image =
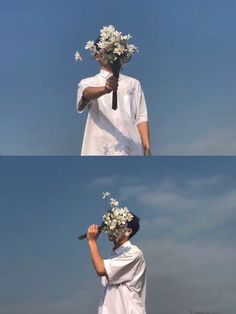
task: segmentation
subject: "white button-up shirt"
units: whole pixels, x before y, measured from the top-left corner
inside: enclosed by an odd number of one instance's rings
[[[140,134],[138,130],[137,125],[148,120],[145,98],[139,81],[133,78],[120,74],[118,90],[118,103],[117,110],[112,110],[112,92],[104,95],[95,100],[91,100],[87,105],[88,111],[88,115],[84,133],[81,155],[143,155],[143,149]],[[106,81],[112,74],[109,72],[102,70],[96,76],[87,78],[80,81],[78,85],[77,102],[77,109],[79,113],[78,107],[85,88],[90,87],[94,87],[105,86]]]
[[[107,275],[102,277],[102,281],[103,289],[98,310],[98,314],[146,314],[145,306],[146,288],[146,265],[142,251],[136,246],[127,241],[112,253],[111,258],[104,260],[104,264]]]

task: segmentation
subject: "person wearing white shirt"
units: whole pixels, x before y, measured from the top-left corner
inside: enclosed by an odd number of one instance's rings
[[[97,51],[95,58],[100,64],[100,72],[95,76],[83,79],[78,83],[77,102],[77,110],[80,114],[87,108],[88,114],[82,146],[81,155],[114,156],[132,156],[151,155],[147,109],[144,95],[139,81],[131,77],[121,74],[118,79],[113,76],[111,66],[103,62],[103,56]],[[112,91],[117,91],[118,105],[116,110],[112,110]]]
[[[146,314],[145,304],[146,290],[146,266],[144,257],[142,251],[135,245],[131,244],[130,239],[139,229],[139,218],[133,214],[133,219],[127,225],[126,232],[121,226],[118,239],[109,234],[109,240],[114,242],[114,247],[110,259],[103,259],[100,254],[97,244],[97,240],[99,235],[99,230],[97,225],[92,225],[88,228],[87,235],[88,244],[90,249],[91,258],[96,272],[98,276],[102,276],[102,286],[103,288],[97,314]]]

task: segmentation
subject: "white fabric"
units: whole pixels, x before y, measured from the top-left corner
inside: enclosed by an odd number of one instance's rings
[[[142,251],[137,247],[131,244],[129,240],[113,252],[110,259],[104,260],[104,264],[107,275],[102,277],[102,283],[103,289],[98,310],[98,314],[146,314],[145,306],[146,288],[146,266]]]
[[[138,130],[137,125],[148,120],[145,98],[139,81],[133,78],[120,74],[118,92],[118,106],[117,110],[112,110],[112,92],[89,102],[87,106],[88,110],[88,115],[84,133],[81,155],[143,155],[143,149],[140,135]],[[79,113],[78,106],[82,96],[83,92],[86,87],[95,87],[104,86],[106,81],[111,75],[109,72],[102,70],[96,76],[87,78],[80,81],[78,85],[77,102],[77,109]]]

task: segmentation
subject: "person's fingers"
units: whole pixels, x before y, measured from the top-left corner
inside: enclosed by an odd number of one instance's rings
[[[95,224],[92,225],[88,228],[88,232],[92,232],[91,233],[99,231],[98,230],[98,226]]]
[[[112,91],[112,87],[109,82],[108,83],[107,81],[105,86],[106,90],[111,91]]]
[[[90,225],[88,228],[88,232],[93,232],[94,228],[95,225],[93,224],[94,225]]]
[[[117,90],[118,86],[118,84],[114,83],[115,84],[109,83],[106,85],[106,88],[109,90]]]
[[[108,85],[112,85],[114,83],[110,80],[108,80],[107,83]]]
[[[116,78],[115,77],[112,81],[113,90],[114,88],[117,89],[118,85],[118,79]]]
[[[113,76],[111,77],[107,80],[107,83],[109,83],[113,85],[119,84],[118,83],[118,78],[117,78]]]
[[[118,81],[117,78],[115,78],[111,80],[110,79],[109,83],[114,86],[118,85]]]
[[[93,233],[96,232],[96,228],[97,229],[95,224],[93,224],[91,228],[91,230]]]
[[[117,82],[118,81],[118,77],[112,76],[107,80],[116,81]]]

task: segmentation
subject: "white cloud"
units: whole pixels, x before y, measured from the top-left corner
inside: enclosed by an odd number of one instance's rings
[[[191,177],[188,181],[188,187],[193,189],[198,188],[204,189],[202,188],[206,187],[210,187],[209,186],[221,184],[224,179],[224,177],[223,176],[215,175],[216,176],[207,177],[203,177],[191,179]]]
[[[202,177],[187,179],[181,183],[181,187],[170,180],[164,181],[157,186],[145,186],[141,185],[131,186],[123,186],[120,193],[126,197],[135,197],[142,206],[145,205],[146,210],[150,212],[150,218],[145,218],[143,222],[143,231],[145,232],[144,227],[149,234],[151,230],[167,230],[169,238],[174,239],[181,238],[186,240],[190,236],[195,235],[207,230],[211,230],[226,223],[236,216],[235,210],[236,198],[236,189],[234,189],[219,193],[219,187],[224,185],[226,178],[218,176],[211,177]],[[209,189],[209,193],[204,193],[205,189]],[[154,212],[156,217],[153,220],[153,214]]]
[[[148,290],[148,305],[150,314],[186,314],[190,311],[215,312],[223,314],[235,314],[236,302],[232,297],[236,288],[236,283],[234,279],[236,274],[235,269],[236,253],[231,250],[226,248],[209,246],[201,247],[194,245],[189,245],[168,243],[155,239],[142,241],[141,245],[144,249],[149,271]]]
[[[165,179],[155,185],[151,184],[144,186],[142,182],[131,186],[125,184],[120,191],[125,198],[136,199],[138,203],[145,207],[145,213],[142,222],[142,234],[137,238],[140,246],[144,251],[149,270],[147,300],[149,314],[189,314],[189,311],[225,314],[235,314],[236,304],[234,296],[236,289],[235,275],[236,252],[232,250],[232,239],[230,244],[224,239],[220,239],[216,229],[225,229],[225,224],[236,218],[235,206],[236,202],[236,188],[225,189],[227,177],[214,175],[209,177],[200,176],[183,179],[180,183],[173,178]],[[204,231],[213,234],[211,241],[204,235]]]
[[[236,254],[232,247],[233,238],[230,245],[225,239],[218,239],[217,228],[225,228],[224,224],[235,219],[236,188],[225,188],[225,184],[228,180],[227,176],[209,176],[211,177],[198,176],[184,179],[177,181],[174,177],[166,179],[159,178],[156,184],[152,183],[143,184],[136,179],[125,180],[116,191],[124,200],[134,200],[143,207],[145,211],[141,226],[142,230],[137,238],[132,240],[144,251],[148,268],[148,279],[147,306],[148,314],[189,314],[189,310],[203,312],[226,314],[234,314],[236,306],[235,296],[236,286],[235,278],[236,274],[235,268]],[[52,300],[36,299],[37,303],[30,300],[28,304],[0,304],[0,313],[9,314],[42,314],[72,314],[81,313],[85,314],[96,313],[99,295],[99,280],[93,272],[85,273],[80,269],[80,279],[78,273],[78,292],[62,300],[54,296]],[[104,187],[103,184],[119,182],[120,178],[113,176],[94,180],[88,188]],[[214,239],[210,241],[204,235],[201,242],[197,239],[205,232],[212,233]],[[106,245],[110,248],[109,243],[101,244],[101,253]],[[110,253],[106,249],[104,257]]]
[[[189,140],[181,142],[174,138],[172,142],[166,144],[159,148],[159,154],[164,155],[236,155],[236,129],[234,125],[232,126],[225,126],[224,128],[220,128],[209,131],[205,133],[200,133],[197,138],[196,135],[192,136],[189,136]]]
[[[109,192],[109,187],[114,185],[119,179],[119,176],[115,175],[110,175],[112,176],[98,177],[93,179],[87,184],[87,188],[106,188]]]

